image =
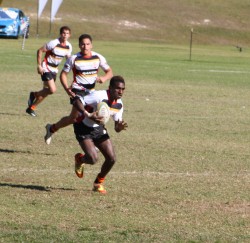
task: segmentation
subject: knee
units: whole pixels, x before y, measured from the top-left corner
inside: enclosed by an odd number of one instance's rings
[[[70,124],[72,124],[76,122],[77,122],[77,117],[70,115],[69,117],[68,115],[68,120]]]
[[[88,164],[89,164],[93,165],[97,163],[98,159],[98,158],[97,154],[94,153],[88,156],[87,157]]]
[[[111,164],[114,165],[116,161],[115,159],[113,160],[111,160]]]
[[[79,113],[78,112],[74,112],[72,111],[68,117],[68,121],[71,123],[73,123],[77,122],[77,117],[78,119]]]
[[[47,96],[55,93],[56,92],[56,88],[44,88],[44,92],[45,96]]]
[[[91,159],[91,164],[93,165],[97,163],[98,159],[98,157],[96,156],[92,156]]]
[[[49,90],[48,90],[50,95],[55,93],[56,91],[56,87],[51,88],[50,86]]]
[[[116,160],[116,158],[114,154],[113,156],[111,156],[108,160],[109,163],[113,166],[115,164]]]

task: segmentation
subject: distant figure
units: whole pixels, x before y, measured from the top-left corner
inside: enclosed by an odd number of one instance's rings
[[[69,58],[72,52],[72,45],[68,41],[69,37],[70,39],[71,31],[68,26],[64,26],[60,28],[60,37],[56,39],[50,41],[40,48],[38,49],[37,54],[37,71],[41,76],[43,83],[43,89],[39,91],[35,92],[30,92],[28,103],[28,107],[25,112],[34,117],[36,116],[35,109],[47,96],[52,94],[56,92],[56,87],[55,83],[58,70],[58,66],[62,61],[64,57]],[[42,54],[45,53],[43,60],[42,59]]]
[[[238,46],[235,47],[240,51],[238,52],[242,52],[242,47]]]

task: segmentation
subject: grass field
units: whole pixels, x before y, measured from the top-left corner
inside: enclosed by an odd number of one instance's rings
[[[3,0],[2,7],[14,7],[21,8],[30,18],[31,25],[30,30],[30,36],[35,38],[38,32],[40,37],[57,36],[59,31],[57,30],[63,25],[69,25],[72,30],[72,36],[76,38],[83,33],[91,33],[95,40],[131,41],[177,44],[185,44],[189,42],[190,34],[190,29],[194,28],[195,35],[194,38],[197,43],[202,44],[230,45],[234,46],[239,45],[249,49],[250,43],[249,17],[250,5],[249,0],[161,0],[135,0],[131,1],[117,0],[79,0],[65,0],[60,7],[52,24],[50,24],[50,20],[51,0],[49,0],[39,20],[37,19],[38,1],[24,0]]]
[[[100,168],[103,159],[101,153],[98,165],[87,166],[84,180],[77,178],[74,173],[74,154],[81,151],[74,137],[72,126],[59,131],[53,138],[52,142],[49,146],[44,143],[45,125],[56,121],[71,110],[67,96],[57,79],[58,92],[47,99],[37,108],[38,117],[32,118],[25,113],[28,95],[31,90],[39,90],[42,84],[36,70],[35,52],[47,39],[32,39],[26,40],[25,49],[21,50],[21,41],[0,39],[0,69],[1,75],[0,108],[0,179],[0,242],[5,243],[12,242],[156,242],[250,242],[250,210],[249,182],[250,140],[250,84],[249,80],[250,55],[248,51],[239,52],[230,46],[194,46],[190,62],[188,46],[114,42],[94,42],[95,51],[102,53],[107,59],[116,74],[124,76],[126,83],[124,119],[128,122],[129,129],[119,134],[114,133],[112,123],[107,125],[116,149],[118,160],[106,181],[107,195],[97,195],[91,191],[93,181]],[[76,40],[72,39],[74,52],[78,51]],[[107,84],[96,88],[107,88]]]

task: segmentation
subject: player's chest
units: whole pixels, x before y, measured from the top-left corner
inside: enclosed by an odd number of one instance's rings
[[[69,54],[70,51],[69,48],[65,47],[58,46],[56,47],[52,50],[52,53],[56,56],[60,57],[64,57]]]
[[[97,70],[99,67],[100,63],[99,58],[94,58],[96,59],[76,59],[74,65],[77,70]]]

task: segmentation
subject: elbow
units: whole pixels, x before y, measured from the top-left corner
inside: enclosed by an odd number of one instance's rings
[[[106,74],[108,74],[110,80],[113,76],[113,72],[111,68],[107,70]]]
[[[115,127],[115,130],[118,134],[121,130],[117,128],[116,129]]]

